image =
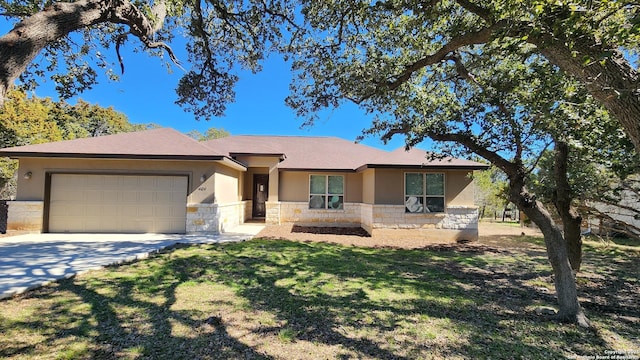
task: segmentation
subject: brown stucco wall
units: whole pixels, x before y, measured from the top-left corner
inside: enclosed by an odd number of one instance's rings
[[[222,166],[216,168],[215,179],[215,203],[224,204],[237,202],[242,200],[242,192],[240,182],[240,175],[238,171]]]
[[[25,201],[43,201],[45,196],[45,173],[50,172],[68,172],[89,173],[148,174],[161,174],[184,175],[189,176],[189,194],[188,203],[212,203],[214,199],[215,184],[216,178],[213,174],[219,173],[221,181],[227,182],[228,178],[233,178],[237,180],[242,172],[208,161],[174,161],[152,160],[119,160],[97,159],[54,159],[32,158],[21,158],[18,173],[18,190],[16,200]],[[217,201],[239,201],[235,187],[229,200],[226,195]],[[27,171],[32,173],[31,179],[26,180],[23,176]],[[205,182],[199,181],[204,174]]]
[[[280,180],[280,201],[308,202],[309,193],[309,175],[341,175],[345,177],[345,202],[351,202],[358,203],[362,202],[362,175],[355,173],[337,173],[316,172],[294,171],[281,171],[279,176]]]
[[[447,206],[474,206],[474,185],[473,180],[470,175],[472,171],[450,171],[445,173],[445,197],[447,202]]]
[[[468,175],[471,171],[448,170],[450,171],[424,171],[397,169],[375,169],[374,185],[375,189],[375,204],[386,205],[402,205],[404,201],[404,174],[407,172],[420,172],[445,173],[445,199],[448,206],[474,206],[474,191],[472,179]]]
[[[280,185],[279,189],[280,195],[280,201],[308,201],[309,191],[309,173],[303,172],[281,171],[280,174]]]
[[[375,169],[375,204],[386,205],[400,205],[404,204],[404,170],[396,169]]]
[[[368,169],[362,172],[362,181],[363,187],[362,191],[363,195],[363,203],[370,204],[375,204],[375,169]]]

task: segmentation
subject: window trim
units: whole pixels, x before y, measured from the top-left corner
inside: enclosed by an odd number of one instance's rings
[[[342,175],[328,174],[314,173],[310,173],[308,179],[308,198],[307,202],[309,210],[321,210],[340,211],[344,210],[344,206],[346,197],[345,195],[346,181],[346,176]],[[325,181],[325,191],[323,194],[311,192],[311,176],[320,176],[324,177]],[[329,176],[342,177],[342,193],[338,194],[329,194]],[[324,197],[324,208],[314,208],[310,207],[311,197],[315,195],[319,195]],[[329,207],[329,202],[328,200],[330,196],[342,196],[342,203],[339,208],[335,208]]]
[[[441,214],[446,213],[446,172],[421,171],[405,171],[403,178],[403,205],[405,208],[405,214],[428,214],[426,213]],[[419,197],[422,201],[423,209],[418,212],[411,212],[407,207],[407,199],[409,195],[407,195],[407,174],[420,174],[422,177],[422,195],[410,195]],[[443,183],[443,195],[431,195],[427,194],[427,174],[441,174]],[[443,198],[443,211],[440,212],[430,211],[426,205],[427,198]]]

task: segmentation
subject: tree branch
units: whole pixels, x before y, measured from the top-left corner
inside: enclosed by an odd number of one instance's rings
[[[518,123],[514,119],[506,104],[505,104],[497,99],[493,105],[497,106],[500,111],[504,114],[508,121],[511,129],[516,147],[515,159],[521,159],[523,151],[522,134]],[[486,86],[478,81],[472,73],[467,69],[460,56],[455,50],[451,55],[446,57],[445,60],[449,60],[454,62],[456,71],[461,78],[478,86],[483,92],[487,92]]]
[[[430,65],[443,61],[448,54],[462,47],[467,46],[486,43],[490,41],[495,32],[506,27],[507,21],[501,21],[487,27],[472,33],[468,33],[452,39],[434,53],[406,66],[404,71],[394,76],[388,82],[377,84],[390,90],[394,90],[409,80],[414,73]]]
[[[110,20],[114,22],[130,26],[130,33],[138,38],[146,47],[151,49],[158,48],[166,51],[173,63],[181,68],[180,62],[175,55],[172,48],[167,44],[161,41],[153,41],[154,36],[156,31],[162,27],[162,23],[154,25],[152,25],[147,16],[133,4],[126,0],[115,0],[119,2],[113,5],[113,8],[108,10],[110,13]],[[162,9],[164,2],[160,1],[154,8],[157,13],[164,18]],[[118,56],[122,70],[123,64],[118,50]],[[166,7],[163,12],[166,14]]]
[[[495,23],[495,19],[491,11],[487,9],[475,4],[470,1],[466,0],[456,0],[457,3],[466,10],[478,16],[484,20],[488,23],[491,24]]]

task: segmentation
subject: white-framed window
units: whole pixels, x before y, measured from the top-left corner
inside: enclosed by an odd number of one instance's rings
[[[322,209],[339,210],[343,209],[344,203],[344,176],[338,175],[310,175],[309,188],[309,209]]]
[[[438,213],[445,211],[445,196],[444,173],[408,173],[405,173],[405,189],[404,194],[405,212],[410,213],[427,213],[431,212]]]

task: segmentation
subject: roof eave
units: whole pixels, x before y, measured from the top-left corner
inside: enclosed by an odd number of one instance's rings
[[[347,172],[354,173],[358,170],[354,169],[346,169],[324,168],[293,168],[279,167],[278,170],[281,171],[289,171],[310,172]]]
[[[433,170],[486,170],[490,166],[481,164],[475,165],[438,165],[422,164],[418,165],[394,164],[364,164],[355,170],[359,172],[368,169],[374,169],[378,168],[383,169],[410,169]]]
[[[247,166],[236,160],[229,157],[223,157],[222,159],[215,161],[236,170],[244,172],[247,171]]]
[[[278,157],[281,161],[286,159],[286,158],[285,154],[281,153],[254,153],[234,152],[230,152],[229,155],[233,157],[242,156],[273,157]]]
[[[190,155],[168,154],[106,154],[102,153],[98,154],[82,153],[52,153],[30,152],[18,152],[0,151],[0,156],[6,156],[13,159],[26,158],[62,158],[85,159],[110,159],[133,160],[175,160],[206,161],[211,161],[222,160],[227,157],[220,155]]]

